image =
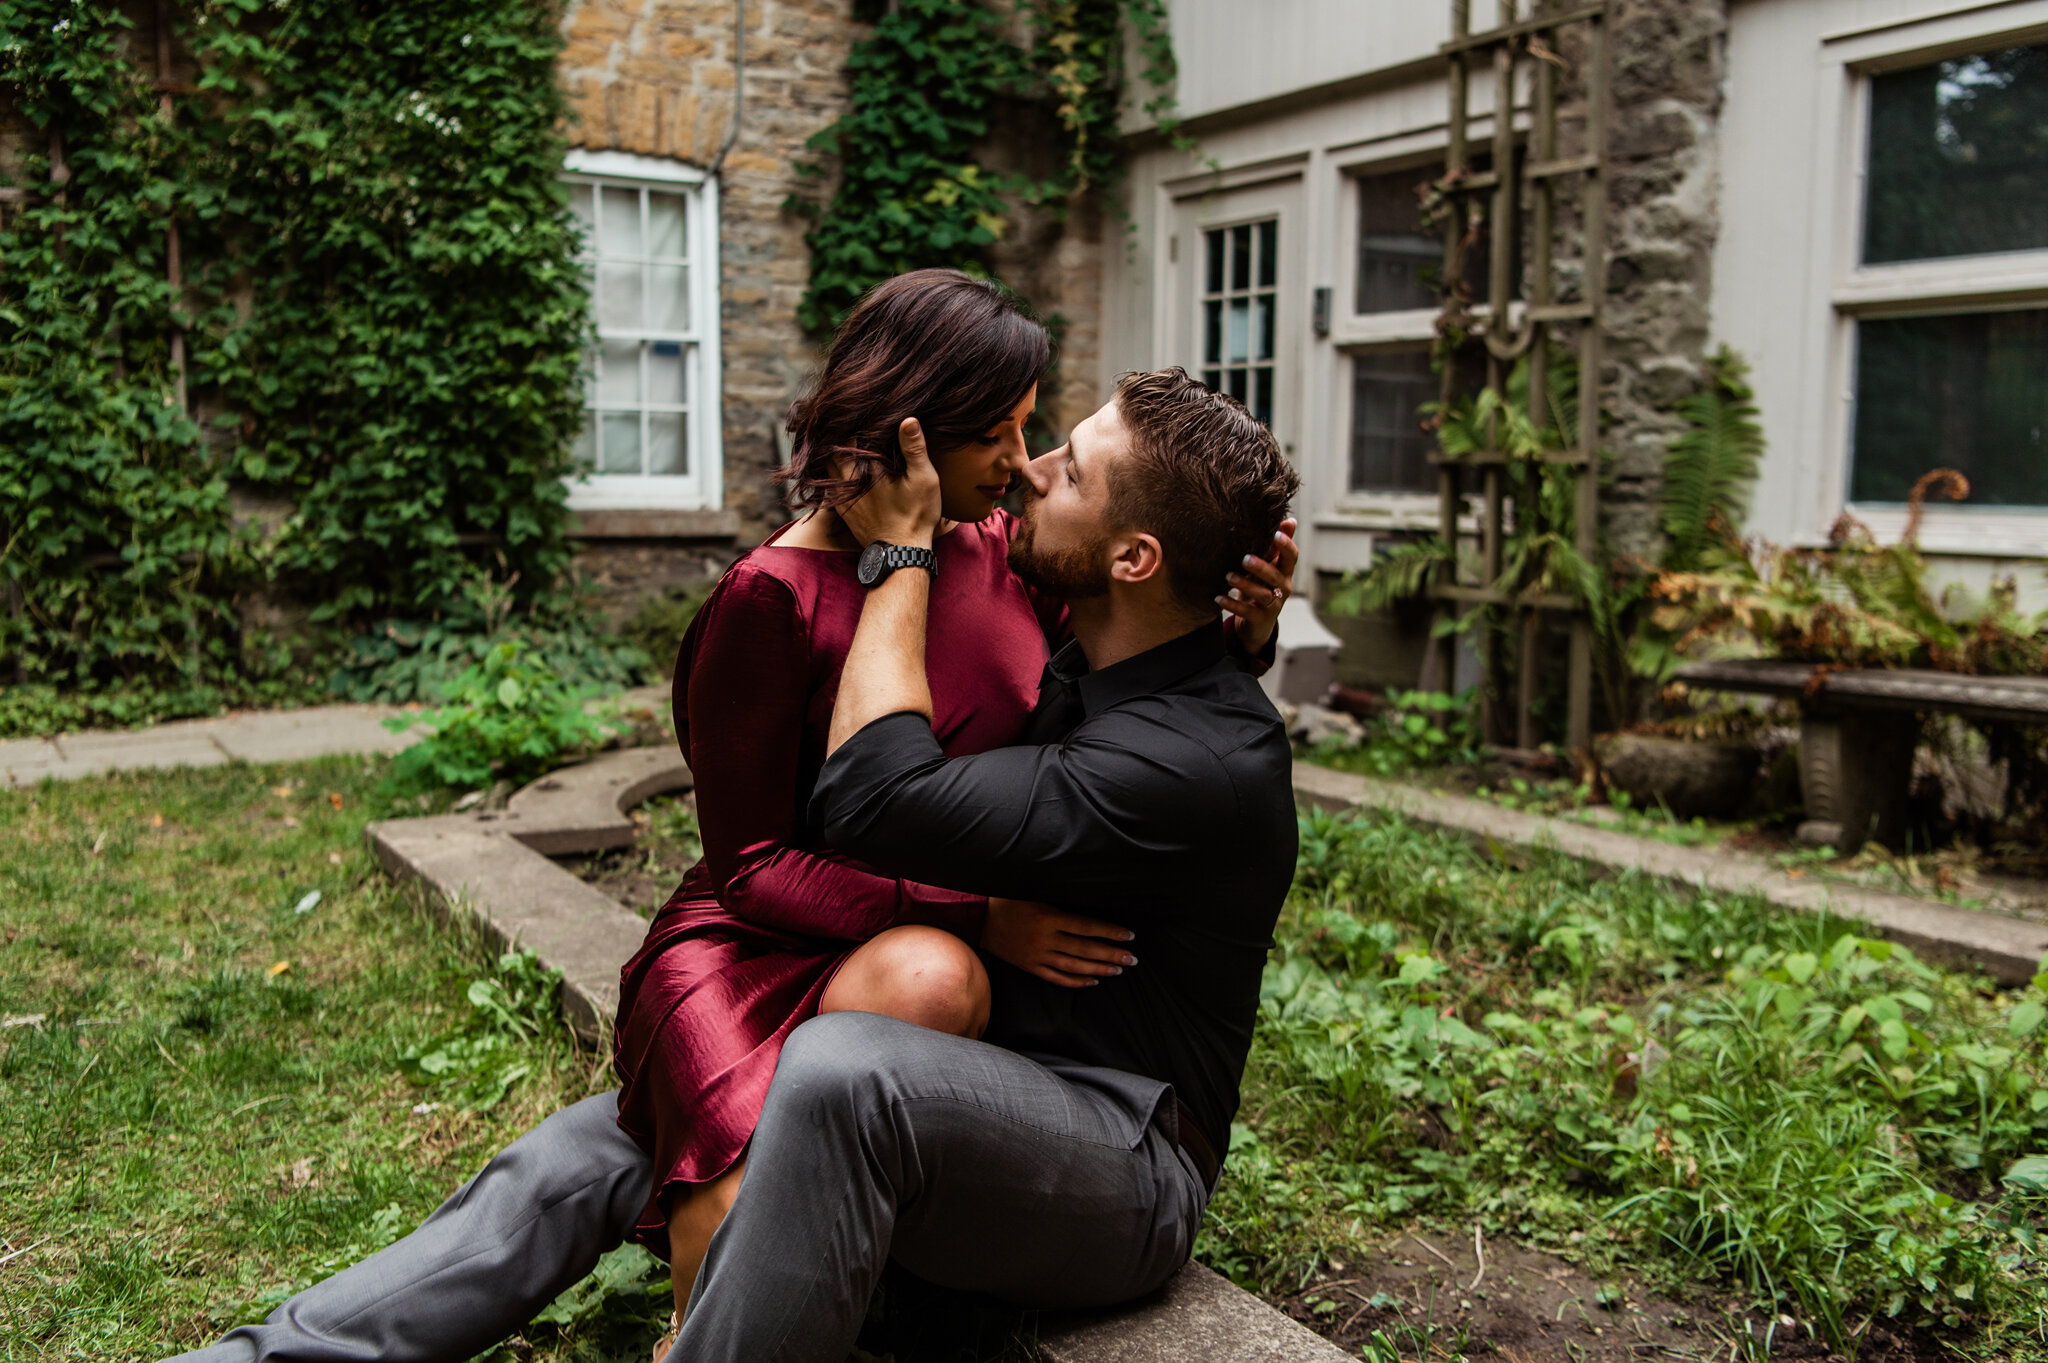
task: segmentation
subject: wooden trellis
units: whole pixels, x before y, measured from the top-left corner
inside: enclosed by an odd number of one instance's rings
[[[1575,469],[1574,547],[1590,562],[1597,544],[1599,403],[1606,245],[1608,88],[1606,3],[1528,0],[1499,0],[1496,27],[1471,32],[1471,0],[1452,0],[1452,37],[1440,49],[1449,63],[1449,136],[1443,188],[1446,200],[1443,334],[1474,333],[1485,342],[1485,384],[1504,395],[1512,367],[1528,357],[1530,423],[1540,430],[1546,422],[1547,366],[1554,329],[1575,330],[1580,392],[1575,443],[1540,457]],[[1481,583],[1460,582],[1455,562],[1444,565],[1432,590],[1442,622],[1475,605],[1500,607],[1518,617],[1522,645],[1512,733],[1519,747],[1533,747],[1542,613],[1569,614],[1568,741],[1574,753],[1585,750],[1591,738],[1592,623],[1571,595],[1502,590],[1507,472],[1520,459],[1500,447],[1497,416],[1488,425],[1486,448],[1454,456],[1438,450],[1441,537],[1455,547],[1470,473],[1479,479]],[[1556,301],[1554,272],[1559,184],[1578,177],[1581,277],[1576,301]],[[1482,728],[1490,741],[1506,741],[1500,633],[1487,629],[1480,640]],[[1473,70],[1490,55],[1493,83],[1489,169],[1473,171],[1471,95]],[[1584,105],[1584,145],[1571,156],[1558,155],[1558,88],[1568,52]],[[1482,219],[1488,230],[1490,253],[1485,301],[1478,305],[1461,277],[1471,235]],[[1435,671],[1448,688],[1454,675],[1456,639],[1439,630]],[[1514,95],[1519,86],[1528,88],[1526,155],[1518,158]],[[1442,367],[1444,406],[1461,398],[1456,357]],[[1513,257],[1518,242],[1528,243],[1530,258],[1518,291]]]

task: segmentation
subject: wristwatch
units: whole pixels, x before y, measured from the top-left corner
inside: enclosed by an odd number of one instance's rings
[[[858,561],[856,576],[862,586],[871,588],[879,584],[895,569],[908,567],[922,567],[936,577],[936,555],[933,549],[896,545],[874,540],[864,548]]]

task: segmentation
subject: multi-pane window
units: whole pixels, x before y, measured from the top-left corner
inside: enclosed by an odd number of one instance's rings
[[[596,475],[687,476],[696,468],[691,419],[702,336],[699,310],[693,311],[693,256],[695,193],[687,187],[571,178],[571,205],[584,230],[585,250],[579,258],[590,274],[598,343],[590,358],[585,391],[586,418],[572,451],[578,464]]]
[[[1277,218],[1205,231],[1205,286],[1201,302],[1203,322],[1203,383],[1242,400],[1258,420],[1270,425],[1273,419],[1277,322]]]
[[[2048,250],[2048,46],[2028,46],[1967,55],[1872,77],[1861,264],[1927,277],[1926,303],[1903,299],[1892,317],[1868,312],[1856,321],[1856,391],[1848,492],[1852,502],[1901,503],[1919,476],[1935,468],[1955,468],[1970,478],[1972,505],[2048,507],[2048,310],[1987,294],[1972,304],[1956,305],[1957,289],[1930,268],[1955,257]]]
[[[1426,346],[1395,349],[1375,349],[1354,355],[1352,362],[1352,421],[1348,487],[1352,493],[1428,493],[1437,490],[1437,475],[1428,458],[1435,441],[1422,427],[1419,407],[1439,396],[1439,380],[1432,370]]]
[[[1433,169],[1420,167],[1408,170],[1358,177],[1360,211],[1354,311],[1365,314],[1437,308],[1444,247],[1441,236],[1428,233],[1422,224],[1417,188],[1431,177]]]

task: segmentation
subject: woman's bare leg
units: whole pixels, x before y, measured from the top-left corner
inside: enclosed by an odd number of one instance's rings
[[[988,1024],[991,986],[978,955],[956,936],[938,927],[906,926],[886,930],[859,947],[842,966],[823,996],[819,1012],[858,1011],[887,1015],[950,1034],[978,1039]]]
[[[978,1038],[989,1022],[990,983],[978,955],[959,938],[938,928],[912,925],[887,930],[856,949],[834,977],[821,1002],[820,1012],[855,1011],[883,1014],[955,1035]],[[732,1206],[744,1172],[744,1156],[722,1175],[706,1183],[688,1186],[669,1196],[669,1259],[678,1320],[683,1316],[711,1238]]]
[[[709,1182],[686,1186],[668,1198],[669,1259],[677,1320],[682,1319],[711,1238],[731,1207],[744,1174],[745,1160],[744,1154],[727,1171]]]

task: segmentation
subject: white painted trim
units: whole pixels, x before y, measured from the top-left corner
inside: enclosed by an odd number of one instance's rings
[[[1983,0],[1979,3],[1951,6],[1937,12],[1824,34],[1820,40],[1824,47],[1839,47],[1841,51],[1827,55],[1867,72],[1918,65],[1971,51],[2010,36],[2019,40],[2005,45],[2026,45],[2029,28],[2048,28],[2047,7],[2038,0]]]
[[[564,173],[609,178],[692,185],[709,183],[709,178],[702,169],[671,159],[618,151],[571,148],[564,158]]]
[[[675,339],[692,347],[686,420],[692,471],[681,475],[576,474],[567,479],[568,507],[577,511],[651,510],[672,511],[719,510],[723,505],[722,364],[721,360],[722,312],[718,182],[698,169],[675,161],[620,152],[592,152],[574,148],[565,159],[565,178],[679,186],[691,189],[688,213],[690,314],[687,333],[660,333],[660,339]],[[636,333],[613,333],[624,340]]]

